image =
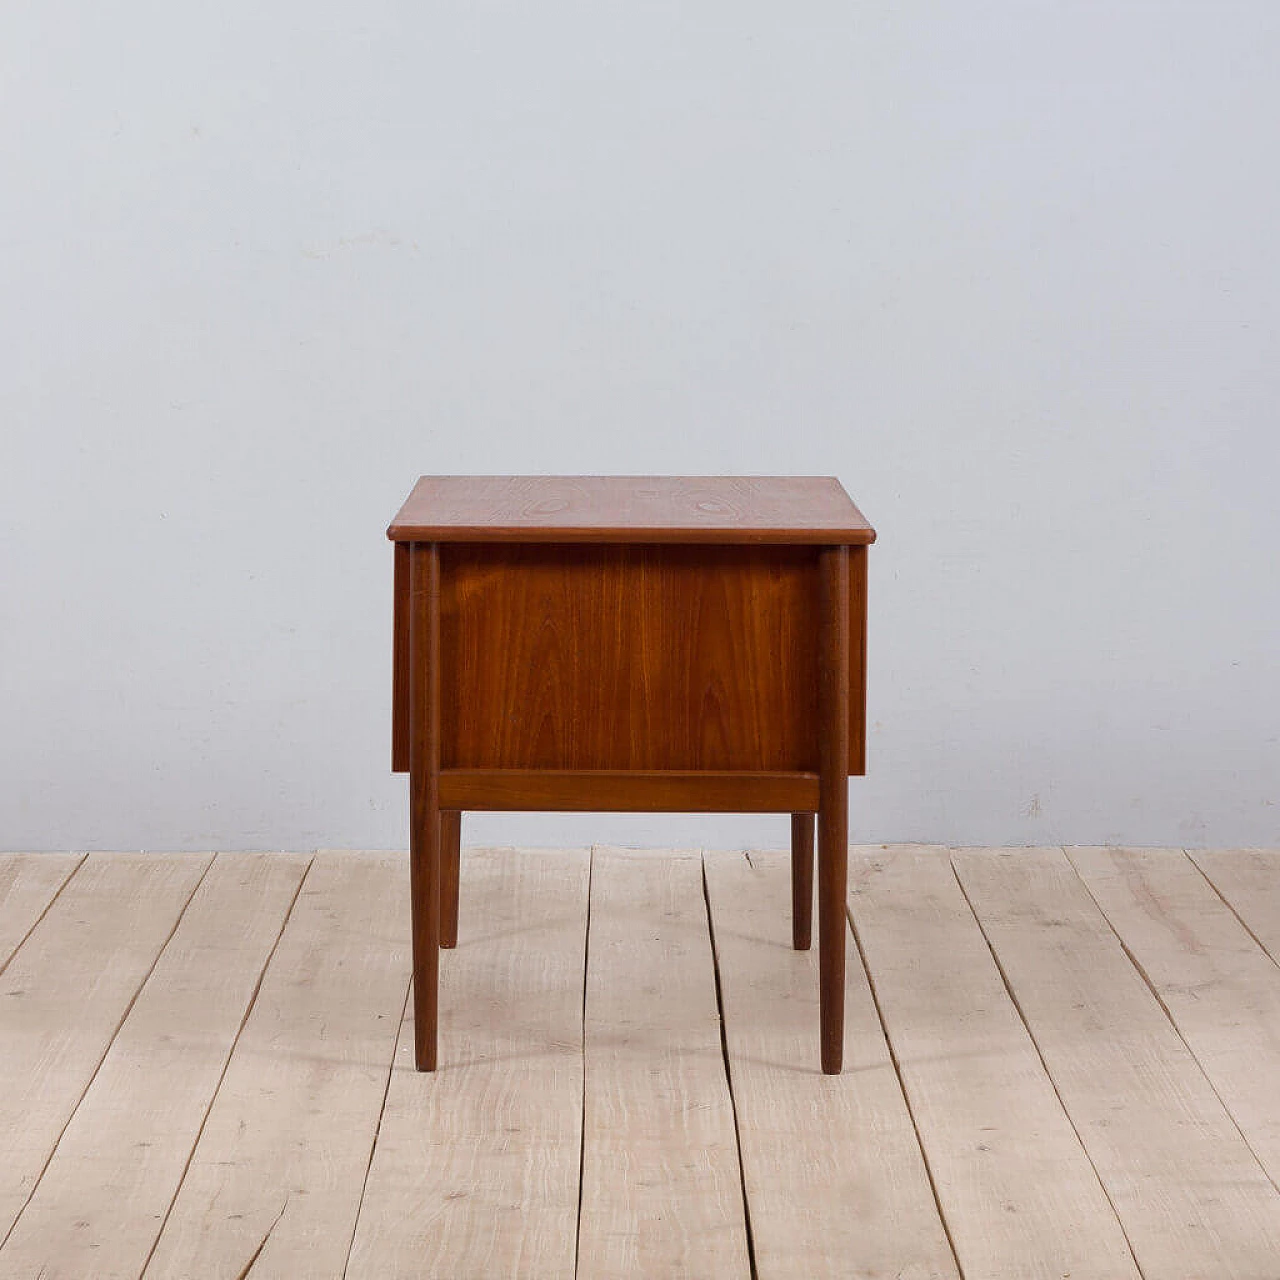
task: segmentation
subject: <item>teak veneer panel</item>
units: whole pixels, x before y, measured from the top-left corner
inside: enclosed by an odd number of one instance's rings
[[[449,677],[442,682],[441,768],[797,771],[817,768],[816,718],[818,598],[816,553],[806,548],[608,545],[441,545],[441,666]]]
[[[867,653],[866,635],[867,599],[867,556],[865,547],[854,547],[850,555],[850,682],[849,773],[860,776],[866,773],[866,747],[865,724]],[[393,625],[393,732],[392,765],[394,771],[407,773],[409,732],[408,699],[408,627],[409,543],[396,543],[394,560]],[[478,576],[488,551],[492,576],[473,587],[477,593],[495,595],[502,590],[496,571],[504,556],[513,567],[522,562],[522,557],[511,548],[459,547],[443,558],[445,600],[451,590],[447,575],[449,564],[453,561],[469,567]],[[670,555],[678,562],[702,559],[704,566],[715,563],[717,549],[704,548],[688,549],[649,549],[649,559]],[[474,724],[478,709],[459,692],[452,699],[452,723],[457,726],[465,720],[473,723],[472,750],[482,736]],[[566,632],[571,618],[558,621],[548,620],[549,644],[553,638],[566,648],[588,648]],[[778,548],[766,548],[754,553],[728,552],[729,561],[737,560],[740,566],[757,560],[765,566],[780,554]],[[581,570],[592,562],[591,556],[574,547],[538,547],[542,562],[553,561],[557,552],[578,552],[577,564]],[[504,620],[477,618],[481,630],[488,636],[517,624]],[[455,634],[453,654],[459,657],[469,653],[478,654],[479,635],[468,639],[464,645]],[[806,552],[783,548],[780,557],[784,564],[804,564]],[[627,687],[637,686],[643,699],[651,687],[643,672],[637,671]],[[626,645],[616,654],[619,666],[630,650],[628,637],[618,634],[618,618],[612,618],[614,635]],[[613,710],[614,724],[624,717],[630,719],[632,708],[630,704]],[[816,576],[805,616],[812,622],[811,614],[816,605]],[[518,672],[510,655],[503,659],[499,653],[490,659]],[[647,611],[648,622],[656,632],[662,619]],[[650,646],[650,651],[665,652],[660,636]],[[597,634],[609,623],[608,617],[597,620]],[[576,592],[580,596],[590,592],[589,583],[583,583]],[[808,723],[812,723],[812,707],[806,704],[804,711]],[[480,609],[480,600],[471,600],[470,609],[474,613]],[[793,642],[797,639],[794,627],[788,629],[788,639]],[[642,802],[637,807],[647,809],[659,807],[650,802]],[[775,808],[771,803],[752,807],[764,811]],[[548,679],[528,670],[524,675],[536,679]],[[757,568],[756,575],[767,580],[768,572]],[[446,717],[450,714],[450,701],[447,697],[444,710]],[[599,558],[608,563],[609,555],[605,550]],[[458,766],[446,757],[446,768]],[[817,679],[806,670],[802,678]],[[600,698],[599,689],[592,691],[597,702]],[[508,802],[497,807],[517,807]],[[484,807],[474,801],[469,807]],[[638,549],[631,548],[633,561]],[[565,588],[568,595],[575,594],[571,588]],[[480,673],[475,671],[472,679],[479,679]],[[557,691],[547,687],[547,695]],[[615,670],[615,675],[620,681],[621,673]],[[497,732],[491,727],[489,737]],[[447,614],[444,621],[447,636]],[[461,609],[456,617],[461,621]],[[799,641],[804,648],[804,636]]]
[[[422,476],[388,529],[388,536],[398,542],[635,542],[703,543],[734,542],[866,545],[874,541],[876,534],[836,478],[826,477],[470,476]]]
[[[868,555],[865,547],[852,547],[849,553],[849,716],[848,771],[850,775],[863,776],[866,772],[866,720]]]

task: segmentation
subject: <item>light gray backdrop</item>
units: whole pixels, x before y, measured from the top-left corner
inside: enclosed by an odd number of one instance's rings
[[[388,774],[391,552],[382,531],[419,472],[833,473],[843,480],[882,533],[872,559],[870,777],[852,784],[854,838],[989,842],[1280,843],[1280,590],[1277,585],[1280,364],[1280,6],[1272,1],[960,3],[328,0],[115,5],[17,1],[0,19],[0,848],[404,846],[405,782]],[[468,841],[781,844],[784,819],[542,816],[470,819]]]

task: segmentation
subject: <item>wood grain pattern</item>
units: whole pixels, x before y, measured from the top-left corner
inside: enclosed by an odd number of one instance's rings
[[[672,477],[432,476],[420,478],[389,528],[388,536],[398,541],[639,542],[773,542],[827,544],[868,544],[876,535],[837,480],[831,477]]]
[[[701,771],[456,769],[442,771],[440,785],[441,805],[460,810],[506,810],[695,812],[788,812],[798,809],[816,809],[819,800],[817,774]]]
[[[346,1280],[487,1280],[491,1277],[554,1280],[573,1276],[578,1198],[583,1076],[582,1022],[589,860],[587,850],[527,852],[471,849],[464,868],[463,893],[472,928],[442,966],[440,1000],[450,1051],[435,1074],[415,1073],[411,1019],[405,1019]]]
[[[958,1280],[958,1272],[937,1213],[915,1133],[850,931],[844,930],[849,973],[844,1075],[824,1077],[815,1070],[818,1005],[816,956],[793,950],[781,905],[787,897],[787,854],[756,852],[703,856],[722,1000],[726,1043],[759,1280],[845,1280]]]
[[[437,999],[440,926],[440,881],[443,834],[440,821],[441,705],[440,588],[440,554],[436,545],[414,545],[410,560],[409,632],[410,638],[409,706],[410,820],[410,892],[412,925],[414,1021],[418,1070],[433,1071],[437,1060],[438,1034]]]
[[[1164,1006],[1272,1181],[1280,1185],[1280,1117],[1275,1083],[1280,1076],[1280,974],[1272,961],[1188,858],[1179,850],[1099,848],[1069,848],[1068,856]]]
[[[29,1198],[63,1130],[102,1061],[119,1026],[211,860],[209,854],[159,858],[146,855],[91,854],[11,960],[0,981],[0,1133],[7,1138],[0,1164],[0,1239],[7,1235]]]
[[[892,847],[855,852],[850,869],[852,918],[962,1272],[986,1280],[1138,1280],[1139,1274],[1119,1224],[1006,990],[985,940],[961,892],[944,848]]]
[[[13,954],[83,860],[83,854],[0,854],[0,972],[4,969]]]
[[[822,548],[819,567],[820,609],[818,644],[819,676],[819,718],[818,907],[822,1070],[829,1075],[841,1072],[845,991],[845,950],[848,838],[849,686],[849,554],[846,547]]]
[[[813,897],[815,814],[811,812],[792,813],[791,822],[791,849],[790,853],[792,904],[792,935],[794,950],[808,950],[811,945]]]
[[[1060,849],[966,851],[952,856],[957,872],[1060,1096],[1114,1206],[1146,1280],[1192,1280],[1221,1276],[1273,1280],[1280,1255],[1280,1198],[1182,1040],[1117,941],[1106,920]]]
[[[440,946],[446,948],[453,948],[457,946],[459,913],[461,833],[461,813],[456,809],[444,809],[441,813],[440,936]]]
[[[442,765],[446,768],[705,770],[813,770],[816,766],[816,552],[805,548],[589,546],[446,546],[442,548],[443,577],[441,659],[444,667]]]
[[[0,1279],[138,1280],[178,1187],[227,1059],[309,860],[285,854],[220,854],[210,868],[115,1037],[30,1200],[0,1253]]]
[[[584,1138],[578,1274],[585,1280],[643,1276],[749,1277],[750,1271],[732,1107],[723,1069],[714,971],[701,878],[701,862],[696,856],[664,857],[596,849],[593,854],[586,996]]]
[[[987,937],[962,898],[942,849],[856,853],[852,898],[875,989],[966,1276],[987,1279],[1135,1274],[1082,1186],[1081,1153],[1062,1143],[1066,1108],[1131,1235],[1147,1280],[1272,1279],[1277,1248],[1261,1169],[1239,1155],[1246,1143],[1268,1168],[1280,1113],[1278,968],[1266,952],[1280,931],[1280,850],[1196,853],[1213,886],[1180,851],[1073,853],[1092,881],[1087,902],[1054,852],[953,854]],[[463,948],[442,958],[441,1000],[456,1035],[435,1076],[413,1073],[404,857],[360,857],[319,896],[299,897],[220,1088],[150,1277],[341,1276],[361,1209],[349,1280],[388,1275],[572,1277],[581,1076],[585,854],[470,852],[462,868]],[[719,1265],[714,1244],[670,1264],[671,1241],[737,1210],[738,1184],[720,1176],[723,1143],[703,1118],[717,1109],[710,1066],[673,1085],[697,1022],[714,1061],[714,1004],[699,990],[713,940],[758,1275],[955,1280],[928,1195],[855,950],[850,952],[844,1075],[818,1074],[816,956],[790,949],[785,853],[705,858],[713,938],[696,928],[697,885],[683,872],[633,918],[633,890],[621,889],[593,998],[604,1015],[590,1052],[611,1062],[597,1136],[634,1154],[593,1164],[597,1230],[619,1229],[615,1253],[658,1251],[636,1274],[744,1275],[740,1254]],[[286,882],[290,859],[220,855],[186,905],[202,856],[93,857],[74,874],[15,954],[0,986],[0,1185],[30,1158],[32,1137],[51,1134],[44,1172],[0,1255],[0,1277],[137,1275],[136,1250],[160,1229],[163,1195],[191,1151],[192,1125]],[[1123,959],[1095,904],[1101,898],[1130,953]],[[666,1185],[680,1198],[671,1221],[659,1220]],[[636,856],[662,880],[661,853]],[[1138,966],[1177,1024],[1172,1032]],[[860,866],[886,861],[862,886]],[[223,879],[228,861],[254,872]]]
[[[848,714],[849,756],[848,773],[852,776],[865,776],[867,751],[866,734],[868,592],[868,553],[865,547],[849,548],[849,710]]]
[[[409,688],[410,634],[409,627],[410,545],[397,542],[394,546],[393,601],[392,697],[392,772],[405,772],[409,771]]]
[[[145,1274],[148,1280],[235,1279],[251,1272],[252,1280],[329,1280],[341,1274],[348,1253],[408,990],[410,958],[405,859],[398,855],[318,853],[311,866],[226,1071],[185,1178]]]
[[[1280,965],[1280,849],[1236,848],[1213,850],[1188,850],[1187,854],[1275,962]]]

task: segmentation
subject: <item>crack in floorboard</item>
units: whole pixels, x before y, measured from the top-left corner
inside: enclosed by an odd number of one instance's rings
[[[288,1195],[279,1212],[268,1228],[262,1240],[252,1254],[244,1267],[236,1276],[236,1280],[246,1280],[261,1256],[271,1236],[284,1215],[289,1201]]]

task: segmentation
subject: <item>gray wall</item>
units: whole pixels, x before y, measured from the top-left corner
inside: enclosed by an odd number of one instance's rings
[[[834,473],[881,530],[872,561],[870,777],[853,784],[855,839],[1280,844],[1277,329],[1280,318],[1280,7],[1270,0],[1142,3],[385,3],[102,4],[6,4],[0,32],[0,848],[404,846],[404,781],[388,775],[391,552],[382,531],[415,475],[433,471]],[[477,817],[470,841],[781,844],[782,818]]]

